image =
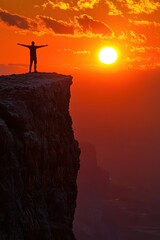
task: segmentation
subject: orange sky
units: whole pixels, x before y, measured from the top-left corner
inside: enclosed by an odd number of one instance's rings
[[[87,69],[92,70],[104,68],[99,62],[97,58],[98,50],[105,46],[109,45],[117,47],[120,53],[118,62],[115,64],[114,69],[127,68],[160,68],[160,18],[159,14],[160,10],[160,2],[155,0],[119,0],[115,1],[107,0],[92,0],[66,1],[46,0],[15,0],[11,1],[5,0],[0,0],[0,40],[1,52],[0,73],[14,72],[23,72],[28,70],[28,54],[27,50],[16,45],[18,42],[28,44],[34,39],[37,44],[49,44],[49,47],[38,51],[38,66],[40,70],[51,71],[55,70],[66,73],[70,73],[73,71],[79,71]]]

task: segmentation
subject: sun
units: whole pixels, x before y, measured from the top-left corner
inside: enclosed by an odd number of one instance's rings
[[[114,48],[110,47],[106,47],[106,48],[101,49],[101,51],[100,51],[98,56],[100,61],[105,64],[110,64],[114,63],[117,59],[118,58],[118,54],[116,50]]]

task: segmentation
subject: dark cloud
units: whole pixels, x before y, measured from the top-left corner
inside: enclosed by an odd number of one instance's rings
[[[36,27],[37,26],[35,22],[34,21],[30,19],[16,14],[12,14],[2,9],[0,9],[0,20],[9,26],[14,26],[21,29],[28,30]]]
[[[56,34],[68,34],[80,37],[82,35],[90,36],[97,35],[109,35],[113,32],[112,31],[109,27],[109,26],[104,23],[97,20],[94,20],[91,16],[85,15],[81,15],[81,16],[77,17],[79,16],[74,17],[74,21],[72,22],[67,23],[67,22],[56,20],[47,16],[38,16],[39,19],[44,23],[46,28],[49,29],[50,29]]]
[[[74,28],[73,24],[70,24],[63,21],[53,20],[55,19],[45,16],[38,16],[38,18],[42,20],[44,23],[46,27],[46,28],[50,29],[56,34],[69,34],[73,35],[74,33]]]
[[[76,20],[82,32],[88,34],[86,33],[100,34],[104,35],[108,35],[112,34],[112,31],[108,25],[104,23],[97,20],[94,20],[92,17],[85,14],[79,17],[75,17]]]
[[[28,68],[28,64],[0,64],[0,74],[3,75],[3,74],[6,75],[15,73],[19,72],[23,72],[27,70]]]
[[[54,34],[73,35],[71,36],[79,37],[83,35],[88,36],[88,37],[96,35],[107,36],[113,33],[112,32],[112,31],[108,25],[100,21],[94,19],[90,16],[86,15],[86,14],[74,17],[73,21],[66,22],[60,20],[56,20],[48,16],[44,16],[40,15],[35,19],[31,19],[17,14],[12,14],[5,10],[1,9],[0,10],[0,21],[6,24],[11,27],[15,27],[20,29],[23,30],[33,31],[38,34],[41,33],[43,34],[47,32],[47,31]],[[45,32],[44,30],[45,27]]]

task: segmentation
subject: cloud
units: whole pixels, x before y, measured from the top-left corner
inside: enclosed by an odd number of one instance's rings
[[[1,9],[0,10],[0,21],[11,27],[15,27],[21,30],[26,31],[33,31],[37,34],[42,34],[49,33],[56,34],[71,35],[77,37],[85,36],[89,37],[94,36],[108,36],[112,34],[113,33],[111,29],[108,25],[103,22],[94,19],[90,16],[85,14],[79,16],[75,16],[73,20],[68,22],[54,19],[48,16],[42,16],[40,15],[35,18],[37,19],[32,19],[16,14],[9,13],[8,11]],[[97,1],[92,1],[92,5],[94,3]]]
[[[107,35],[111,35],[113,33],[110,27],[106,24],[100,21],[96,20],[95,21],[92,17],[85,14],[82,15],[78,17],[75,17],[75,19],[77,22],[77,27],[78,27],[80,32],[86,34],[94,34]]]
[[[121,32],[121,34],[117,36],[117,40],[118,39],[125,42],[127,41],[129,43],[126,45],[130,44],[134,44],[132,43],[137,44],[139,44],[137,45],[145,43],[147,39],[145,35],[143,34],[139,34],[136,32],[132,30],[132,31],[125,32]]]
[[[87,37],[95,37],[108,36],[112,34],[113,33],[109,26],[106,24],[100,21],[94,19],[90,16],[85,14],[78,16],[73,17],[73,21],[69,20],[68,22],[54,19],[48,16],[37,15],[36,19],[32,19],[19,15],[10,13],[6,10],[0,9],[0,21],[11,27],[16,27],[16,29],[20,29],[21,31],[22,32],[31,31],[38,35],[42,35],[46,33],[58,34],[62,35],[68,35],[76,37],[86,36]]]
[[[19,63],[15,64],[0,64],[0,74],[3,75],[3,74],[5,75],[12,74],[17,72],[21,73],[20,72],[24,73],[24,70],[25,72],[28,68],[28,64],[20,64],[22,63],[18,64]]]
[[[58,8],[58,9],[65,10],[70,9],[70,4],[68,3],[62,2],[64,1],[59,1],[55,3],[50,0],[48,0],[46,3],[42,4],[43,9],[44,8],[47,8],[47,6],[51,6],[53,9]]]
[[[146,46],[132,46],[130,50],[131,55],[129,56],[128,57],[127,62],[132,63],[131,65],[133,68],[133,66],[137,68],[143,69],[150,68],[156,68],[160,66],[159,53],[160,55],[160,47]]]
[[[55,34],[62,34],[71,35],[75,37],[79,37],[84,36],[88,37],[93,36],[91,37],[98,36],[108,36],[112,34],[112,30],[109,27],[109,26],[104,23],[97,20],[94,20],[91,16],[85,15],[81,15],[79,16],[75,16],[73,21],[67,22],[62,21],[53,19],[53,18],[46,16],[38,16],[38,19],[41,20],[42,26],[44,23],[45,28],[50,30]]]
[[[123,16],[132,15],[147,14],[151,14],[159,10],[160,8],[160,2],[159,2],[155,0],[116,0],[118,1],[110,0],[105,0],[105,3],[108,5],[109,9],[109,15],[125,15]]]
[[[92,53],[88,50],[77,50],[72,52],[74,53],[72,54],[79,55],[83,55],[90,54]]]
[[[116,7],[116,5],[111,1],[107,0],[105,1],[109,8],[109,13],[107,13],[111,16],[123,15],[122,11]]]
[[[135,25],[136,26],[145,26],[154,27],[158,27],[159,28],[160,27],[160,23],[159,23],[155,21],[141,20],[135,20],[129,19],[129,22]]]
[[[74,27],[73,23],[69,23],[62,21],[53,19],[53,18],[46,16],[38,16],[39,19],[43,21],[42,22],[46,25],[44,26],[48,29],[50,29],[56,34],[67,34],[74,35]]]
[[[84,0],[79,0],[77,3],[76,9],[77,8],[81,10],[86,9],[93,9],[95,5],[96,5],[101,1],[99,0],[86,0],[88,1]]]
[[[25,30],[30,30],[36,28],[37,28],[37,24],[32,19],[24,17],[25,16],[21,16],[16,14],[12,14],[7,11],[0,8],[0,21],[8,25],[9,26],[17,27],[17,28]]]
[[[127,6],[130,11],[129,13],[132,14],[142,14],[140,13],[150,14],[154,12],[159,10],[160,6],[160,3],[158,1],[148,0],[138,0],[140,1],[134,0],[117,0]]]
[[[146,42],[146,40],[147,40],[145,35],[141,34],[137,34],[136,32],[132,31],[129,32],[129,37],[131,42],[137,44],[141,44]]]
[[[62,0],[63,1],[53,0],[46,0],[46,2],[44,2],[41,6],[40,4],[39,7],[43,7],[45,10],[48,6],[54,9],[68,10],[79,11],[83,11],[89,9],[94,9],[96,5],[97,5],[101,2],[103,5],[105,7],[104,3],[105,4],[107,4],[109,9],[109,13],[107,13],[111,16],[114,16],[130,14],[140,14],[144,13],[147,14],[151,14],[156,11],[158,11],[160,7],[160,3],[158,1],[154,0],[116,0],[118,1],[112,0],[104,0],[104,2],[101,0],[82,0],[74,1],[76,0],[70,1],[68,0],[67,2]],[[36,8],[38,5],[35,5]]]
[[[63,49],[58,49],[58,52],[61,52],[65,53],[63,52],[71,53],[75,55],[87,55],[91,54],[91,51],[89,50],[75,50],[68,48],[67,49],[65,48]]]
[[[63,10],[74,10],[76,11],[88,9],[93,9],[95,5],[96,5],[101,1],[99,0],[82,0],[76,1],[76,2],[75,4],[72,0],[71,2],[57,1],[47,0],[47,2],[46,2],[41,5],[44,9],[48,7],[52,7],[53,9],[57,8]]]
[[[150,54],[152,53],[155,54],[159,54],[160,52],[160,47],[147,46],[135,47],[137,46],[132,46],[131,50],[130,51],[130,52],[134,52],[145,53],[146,52]]]

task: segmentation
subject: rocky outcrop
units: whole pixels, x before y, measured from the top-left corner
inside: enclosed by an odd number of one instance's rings
[[[77,189],[76,180],[79,167],[79,147],[72,130],[72,122],[69,113],[70,87],[72,80],[71,76],[60,75],[55,73],[39,73],[35,74],[27,74],[4,76],[0,76],[0,240],[24,240],[48,240],[52,239],[57,240],[70,240],[75,239],[72,229],[72,225],[76,203]]]

